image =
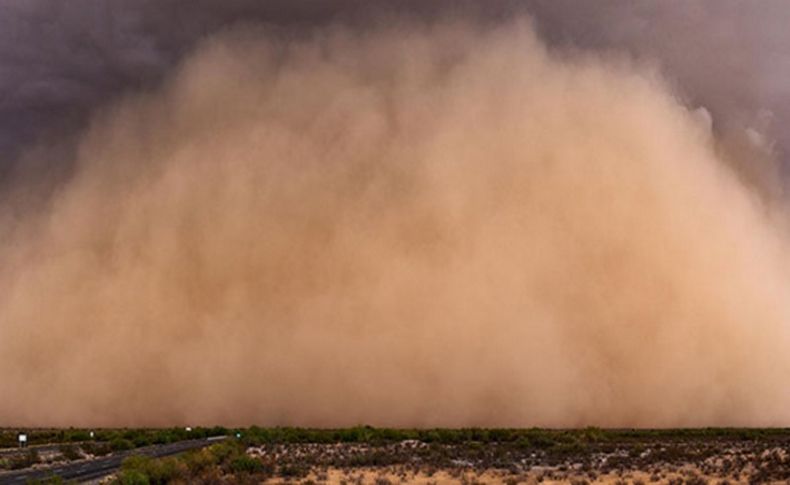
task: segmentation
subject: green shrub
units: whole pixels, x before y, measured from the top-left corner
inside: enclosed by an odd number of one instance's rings
[[[264,468],[262,462],[258,459],[245,454],[241,454],[233,458],[230,462],[230,469],[235,473],[248,473],[253,474],[262,472]]]
[[[149,437],[141,434],[136,436],[132,439],[133,446],[138,448],[141,447],[147,446],[151,444],[151,441]]]
[[[207,448],[215,458],[215,462],[221,464],[226,463],[244,452],[244,448],[239,443],[232,441],[225,441]]]
[[[40,458],[37,451],[35,449],[31,449],[22,455],[14,457],[10,461],[10,468],[14,470],[28,468],[40,462]]]
[[[285,478],[303,478],[309,474],[309,467],[304,465],[296,464],[287,464],[280,467],[279,472],[280,475]]]
[[[53,475],[42,479],[31,479],[27,480],[26,485],[61,485],[66,483],[63,478],[57,475]]]
[[[64,437],[64,441],[77,442],[84,441],[88,441],[91,439],[88,431],[82,430],[69,430]]]
[[[220,426],[215,426],[215,427],[208,429],[205,430],[205,435],[206,437],[213,436],[224,436],[229,434],[228,429]]]
[[[183,464],[176,458],[171,458],[173,457],[153,461],[156,465],[152,471],[151,480],[152,484],[161,484],[163,485],[169,483],[173,480],[184,476],[186,471],[186,466]]]
[[[121,470],[125,471],[136,470],[146,472],[150,465],[153,459],[149,457],[141,455],[133,455],[123,460],[121,467]]]
[[[217,460],[214,454],[210,451],[206,449],[202,449],[200,450],[192,451],[185,454],[182,458],[183,463],[185,464],[191,474],[198,474],[216,465],[217,464]]]
[[[121,438],[116,438],[110,441],[109,446],[112,451],[123,451],[132,449],[135,447],[133,442],[127,439]]]
[[[128,476],[135,480],[143,476],[147,481],[145,482],[153,485],[163,485],[185,475],[185,465],[182,465],[176,458],[154,459],[138,455],[134,455],[124,460],[122,464],[120,477]]]
[[[114,483],[121,485],[150,485],[150,481],[148,477],[144,473],[137,470],[126,470],[119,473]]]
[[[88,442],[81,445],[82,450],[86,453],[96,456],[103,456],[108,454],[112,451],[109,445],[105,443],[96,443]]]
[[[175,441],[174,437],[170,433],[169,431],[164,431],[164,430],[155,433],[151,439],[152,444],[167,444]]]
[[[82,458],[82,456],[74,445],[67,444],[63,444],[59,446],[59,450],[61,454],[66,460],[73,461]]]

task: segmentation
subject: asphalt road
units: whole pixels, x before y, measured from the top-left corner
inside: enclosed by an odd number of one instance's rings
[[[60,447],[64,445],[70,445],[78,447],[86,443],[101,444],[105,442],[93,441],[80,441],[78,442],[70,442],[49,444],[33,445],[27,446],[23,448],[16,447],[10,448],[4,448],[0,449],[0,458],[7,458],[22,455],[26,453],[30,450],[34,450],[41,454],[43,454],[60,451]]]
[[[55,475],[67,480],[85,481],[94,480],[112,474],[118,469],[125,458],[134,455],[143,455],[153,457],[162,457],[176,454],[195,449],[202,448],[227,438],[223,436],[203,439],[184,441],[162,445],[154,445],[127,451],[114,453],[110,456],[87,460],[81,460],[46,468],[28,469],[4,473],[0,473],[0,485],[15,485],[24,484],[29,480],[40,480]]]

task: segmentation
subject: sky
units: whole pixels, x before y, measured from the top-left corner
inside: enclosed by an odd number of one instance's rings
[[[313,26],[337,22],[364,23],[372,11],[386,10],[424,18],[463,15],[495,21],[525,10],[534,17],[537,27],[550,44],[595,51],[617,50],[658,64],[691,104],[703,106],[713,113],[718,129],[734,133],[754,129],[764,132],[782,153],[790,143],[790,134],[780,128],[790,116],[790,86],[784,81],[790,69],[790,37],[785,28],[790,14],[782,0],[769,0],[753,3],[730,0],[673,0],[662,2],[611,0],[591,2],[560,0],[465,2],[421,2],[417,1],[367,2],[349,0],[253,1],[116,0],[109,2],[98,0],[5,0],[0,6],[0,171],[7,173],[14,165],[21,149],[35,142],[59,140],[81,130],[92,112],[127,93],[156,86],[203,37],[241,22],[263,23],[273,29],[287,29],[295,35],[305,34]],[[62,159],[54,165],[69,165]]]
[[[785,192],[787,187],[790,49],[787,2],[718,0],[650,1],[488,0],[484,1],[0,0],[0,397],[0,426],[345,425],[408,426],[787,426],[790,422],[790,325],[790,229]]]

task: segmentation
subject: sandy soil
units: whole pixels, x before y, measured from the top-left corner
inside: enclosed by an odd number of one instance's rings
[[[726,483],[730,484],[749,483],[748,480],[729,480],[706,476],[691,466],[685,470],[660,473],[653,476],[647,473],[636,471],[619,474],[606,474],[597,476],[594,480],[583,474],[569,474],[555,475],[542,471],[528,472],[514,475],[504,470],[491,470],[482,472],[466,471],[438,471],[434,473],[418,472],[393,469],[366,469],[350,470],[330,469],[319,473],[311,472],[308,476],[296,481],[279,478],[267,480],[265,484],[278,485],[290,483],[308,483],[332,485],[388,485],[393,484],[439,485],[506,484],[544,485],[559,484],[630,484],[671,483],[675,484],[698,483]],[[548,474],[555,478],[546,478]],[[785,483],[783,480],[774,483]]]
[[[291,483],[361,484],[382,485],[404,483],[429,485],[454,484],[469,485],[477,483],[538,484],[569,483],[578,484],[685,484],[786,483],[790,477],[790,459],[787,452],[789,443],[767,443],[759,441],[681,441],[674,442],[653,441],[649,442],[609,443],[600,447],[569,452],[525,450],[507,446],[441,446],[410,442],[381,447],[361,445],[292,445],[249,448],[248,454],[277,465],[279,470],[290,470],[290,476],[279,476],[265,482],[270,484]]]

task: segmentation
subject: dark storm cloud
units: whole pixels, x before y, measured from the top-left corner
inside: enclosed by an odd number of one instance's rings
[[[263,23],[273,29],[286,29],[293,34],[309,31],[309,26],[337,21],[361,23],[371,18],[370,13],[383,11],[427,18],[461,14],[478,18],[503,19],[515,11],[527,10],[534,16],[539,31],[551,44],[591,50],[622,51],[657,64],[691,105],[703,106],[714,114],[714,126],[742,145],[752,143],[748,134],[756,131],[778,142],[778,151],[790,146],[790,134],[780,129],[790,118],[790,88],[785,80],[790,70],[790,37],[784,27],[790,19],[783,0],[770,0],[752,3],[729,0],[700,0],[656,2],[612,0],[589,2],[574,0],[498,0],[482,2],[424,1],[379,2],[346,0],[327,1],[181,0],[5,0],[0,5],[0,173],[9,171],[20,149],[35,143],[59,141],[81,130],[91,112],[125,93],[155,86],[200,39],[238,22]]]
[[[7,0],[0,4],[0,149],[2,165],[6,170],[20,148],[45,138],[70,135],[80,130],[90,112],[126,91],[143,89],[156,83],[196,41],[232,22],[258,20],[275,24],[283,24],[312,21],[330,16],[333,10],[320,2],[181,1],[23,0]]]
[[[634,56],[657,63],[665,76],[675,83],[677,92],[691,105],[703,106],[713,114],[717,131],[726,135],[731,144],[746,145],[764,142],[787,167],[787,150],[790,146],[790,132],[784,129],[790,119],[790,85],[786,81],[790,72],[790,34],[785,27],[790,21],[790,10],[783,0],[769,0],[758,2],[743,2],[732,0],[672,0],[660,2],[635,2],[616,0],[601,2],[582,2],[566,0],[538,0],[531,4],[533,13],[538,17],[542,34],[553,44],[571,45],[588,49],[628,51]],[[759,167],[740,167],[748,171],[766,172],[746,174],[764,179],[778,176],[774,170]],[[762,179],[762,186],[770,182]]]

